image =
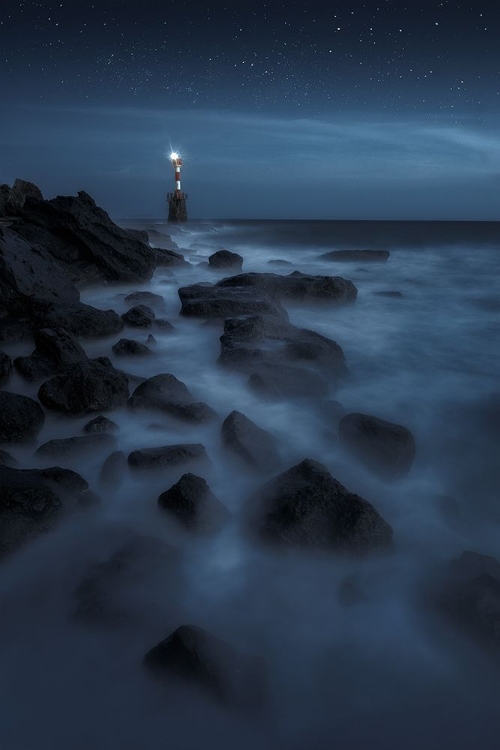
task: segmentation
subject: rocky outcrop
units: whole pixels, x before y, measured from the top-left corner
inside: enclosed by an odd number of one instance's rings
[[[87,482],[77,473],[57,467],[38,470],[20,470],[0,465],[0,556],[13,551],[23,543],[47,531],[70,512],[79,508],[86,508],[93,501],[89,495]]]
[[[3,386],[8,380],[10,376],[12,369],[12,360],[7,354],[0,350],[0,386]]]
[[[343,262],[383,262],[387,260],[390,255],[389,251],[381,250],[374,250],[366,249],[364,250],[355,249],[351,250],[342,250],[332,251],[318,256],[319,259]]]
[[[54,304],[37,303],[34,307],[32,315],[39,328],[64,329],[75,337],[90,338],[112,335],[121,331],[124,326],[123,322],[114,310],[100,310],[79,302],[65,304],[53,303]]]
[[[222,445],[233,455],[237,457],[250,467],[266,471],[276,470],[281,465],[281,460],[277,446],[277,440],[269,433],[257,425],[243,414],[237,411],[232,411],[224,421],[221,428]]]
[[[351,454],[361,461],[366,468],[384,478],[395,478],[405,476],[412,466],[416,451],[414,438],[410,431],[401,425],[389,422],[370,415],[358,413],[352,413],[344,416],[339,422],[339,439]]]
[[[30,381],[42,380],[60,372],[70,365],[87,360],[87,354],[73,336],[63,329],[53,329],[43,328],[34,333],[35,349],[29,357],[17,357],[14,364],[18,372],[26,379]]]
[[[212,254],[208,259],[208,263],[211,268],[216,269],[232,268],[237,270],[241,270],[243,263],[243,258],[239,254],[222,249]]]
[[[252,315],[259,314],[275,316],[286,320],[288,316],[285,309],[266,292],[243,286],[234,286],[226,288],[216,285],[201,283],[190,286],[180,288],[178,292],[182,305],[180,314],[187,317],[226,318],[241,315]]]
[[[180,477],[179,481],[158,497],[158,504],[160,509],[165,512],[187,530],[196,533],[212,533],[218,531],[223,524],[229,519],[230,514],[228,510],[212,492],[205,479],[189,472]]]
[[[37,457],[51,461],[61,462],[93,455],[98,455],[113,449],[115,443],[115,439],[112,435],[105,433],[94,433],[96,434],[59,439],[53,439],[43,444],[36,450],[35,454]]]
[[[200,444],[177,444],[151,448],[146,448],[134,451],[128,455],[128,463],[132,468],[144,470],[168,469],[174,467],[193,462],[209,461],[204,446]]]
[[[265,699],[265,675],[262,663],[258,660],[239,653],[229,644],[201,628],[190,625],[183,625],[147,653],[144,658],[144,666],[156,677],[175,681],[177,680],[198,688],[214,700],[224,705],[244,709],[261,707]]]
[[[146,345],[134,340],[121,338],[112,348],[112,350],[115,355],[120,357],[135,356],[149,356],[152,352]]]
[[[207,422],[217,417],[216,412],[203,402],[195,402],[192,394],[184,383],[171,374],[158,374],[140,384],[133,393],[129,401],[130,407],[137,410],[148,410],[159,411],[170,416],[190,422]]]
[[[45,417],[42,409],[38,403],[29,397],[4,391],[0,391],[0,443],[16,443],[29,441],[35,438],[43,426]]]
[[[244,273],[221,280],[217,283],[215,287],[228,288],[250,287],[266,292],[274,299],[285,299],[299,301],[321,301],[339,304],[354,301],[357,295],[357,289],[351,281],[339,277],[325,276],[314,276],[295,271],[287,276],[270,273]]]
[[[305,460],[261,487],[247,502],[247,520],[250,531],[260,540],[276,546],[289,547],[315,547],[350,553],[365,553],[378,548],[389,548],[392,540],[392,528],[369,502],[348,490],[330,474],[324,465],[312,460]]]
[[[39,390],[38,396],[42,404],[52,410],[65,413],[80,414],[110,410],[126,404],[129,396],[128,378],[125,374],[114,368],[106,357],[78,363],[69,367],[62,375],[58,375],[42,384]]]
[[[301,329],[279,318],[258,315],[245,318],[229,318],[224,323],[224,333],[220,339],[221,345],[220,364],[247,371],[251,371],[263,363],[292,364],[300,363],[317,369],[335,380],[347,374],[343,350],[335,341],[308,329]]]

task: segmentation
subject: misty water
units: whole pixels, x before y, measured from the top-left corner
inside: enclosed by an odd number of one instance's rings
[[[361,558],[300,551],[274,552],[248,539],[241,531],[242,508],[250,494],[271,477],[231,462],[220,445],[220,421],[199,426],[179,422],[162,415],[118,409],[107,415],[118,424],[117,449],[125,451],[177,443],[203,443],[212,463],[194,469],[233,513],[233,521],[212,538],[195,538],[180,530],[158,509],[157,498],[187,470],[128,476],[119,491],[102,489],[97,479],[105,456],[62,464],[81,473],[101,498],[100,508],[73,517],[4,561],[0,569],[1,705],[0,747],[4,750],[242,748],[293,750],[333,748],[494,748],[498,747],[500,670],[490,656],[427,610],[422,590],[435,571],[465,549],[500,556],[500,518],[497,457],[491,433],[484,428],[490,395],[497,391],[500,366],[498,286],[500,262],[499,244],[473,236],[461,242],[440,236],[440,226],[417,243],[387,236],[369,245],[364,237],[349,246],[387,247],[392,254],[386,263],[333,263],[316,257],[348,242],[336,242],[334,225],[327,222],[196,222],[174,227],[159,222],[122,224],[171,234],[193,267],[168,271],[159,267],[150,283],[83,289],[82,301],[103,309],[128,310],[125,295],[140,288],[163,295],[174,333],[157,330],[151,358],[115,358],[110,347],[123,336],[145,342],[149,332],[131,328],[111,338],[81,342],[89,356],[109,356],[116,367],[141,377],[170,372],[187,384],[196,400],[207,402],[223,419],[236,408],[278,438],[284,470],[307,457],[322,462],[345,487],[370,501],[394,529],[395,550]],[[342,275],[359,289],[356,303],[341,307],[283,303],[293,324],[317,331],[342,345],[351,376],[331,395],[349,412],[364,412],[407,426],[415,436],[418,454],[408,477],[390,482],[375,477],[344,452],[336,436],[336,425],[319,401],[267,401],[247,388],[247,376],[217,365],[222,325],[179,317],[178,287],[228,276],[197,265],[222,246],[243,255],[245,271]],[[243,651],[263,658],[269,675],[268,710],[260,716],[223,709],[197,691],[152,680],[141,661],[147,651],[183,623],[200,625]],[[179,551],[173,563],[152,568],[144,579],[115,587],[109,598],[124,613],[118,624],[86,623],[74,618],[75,590],[91,565],[106,561],[133,530],[165,540]],[[92,416],[73,418],[48,414],[38,442],[77,435]],[[339,586],[348,579],[362,595],[349,607],[339,599]],[[30,446],[10,450],[23,467],[40,466]],[[37,388],[13,374],[8,389],[36,397]],[[30,353],[32,345],[4,347],[11,356]],[[269,266],[269,259],[287,260],[290,266]],[[402,298],[377,295],[382,291],[400,291]]]

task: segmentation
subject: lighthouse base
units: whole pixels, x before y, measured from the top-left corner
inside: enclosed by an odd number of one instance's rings
[[[178,196],[170,193],[167,197],[169,209],[168,216],[168,222],[183,222],[187,221],[187,213],[186,202],[187,196]]]

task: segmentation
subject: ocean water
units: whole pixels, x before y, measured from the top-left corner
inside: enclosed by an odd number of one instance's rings
[[[492,424],[489,398],[500,390],[500,230],[498,224],[461,222],[192,222],[182,225],[128,220],[121,225],[157,230],[151,244],[163,245],[162,235],[170,234],[192,266],[169,273],[160,267],[148,284],[85,288],[81,300],[103,309],[126,310],[125,295],[141,288],[163,295],[174,333],[153,332],[157,342],[150,358],[115,358],[110,347],[123,336],[145,342],[148,333],[132,329],[110,338],[82,342],[89,356],[108,355],[117,366],[141,377],[170,372],[187,384],[197,400],[208,402],[223,419],[235,408],[277,437],[285,469],[307,457],[322,462],[343,485],[370,501],[394,528],[395,551],[360,559],[302,552],[277,553],[250,543],[241,532],[241,514],[247,497],[270,477],[229,463],[220,445],[220,422],[196,427],[151,414],[117,410],[107,415],[120,426],[116,447],[127,453],[137,448],[181,442],[204,443],[212,464],[198,471],[233,514],[233,521],[213,539],[190,539],[158,512],[157,497],[180,477],[184,469],[149,477],[127,476],[120,490],[106,491],[97,483],[103,456],[64,465],[79,471],[103,499],[99,510],[72,519],[13,555],[0,569],[1,647],[0,701],[7,711],[0,726],[0,746],[6,750],[56,749],[256,748],[296,750],[332,748],[496,748],[500,721],[497,711],[500,669],[475,645],[440,622],[422,604],[422,585],[451,559],[467,549],[500,557],[500,517],[498,425]],[[247,388],[246,377],[217,365],[222,327],[179,317],[178,287],[201,281],[215,281],[229,274],[204,267],[208,255],[222,247],[242,254],[245,271],[338,275],[353,281],[359,292],[355,303],[341,308],[283,302],[292,323],[330,337],[342,346],[351,375],[330,397],[341,402],[347,412],[364,412],[407,426],[415,436],[418,454],[409,475],[392,483],[376,478],[343,451],[336,438],[336,426],[315,402],[265,401]],[[256,717],[223,711],[195,691],[174,690],[152,681],[140,665],[144,653],[184,622],[200,625],[244,651],[263,658],[269,674],[268,713]],[[107,560],[129,529],[161,538],[179,550],[178,562],[152,571],[146,582],[121,589],[117,595],[128,616],[116,627],[83,624],[72,617],[75,589],[90,565]],[[385,263],[330,262],[317,257],[326,251],[350,247],[391,250]],[[49,415],[37,442],[79,434],[90,417],[66,418]],[[338,588],[346,579],[355,583],[363,599],[348,608],[339,601]],[[11,450],[24,467],[37,466],[32,446]],[[38,389],[13,376],[8,389],[33,395]],[[31,351],[25,343],[8,350],[13,356]],[[400,291],[403,297],[380,296],[384,291]],[[269,265],[276,258],[291,265]]]

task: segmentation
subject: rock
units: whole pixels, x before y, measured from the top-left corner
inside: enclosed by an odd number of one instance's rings
[[[33,336],[33,321],[26,317],[19,318],[17,317],[10,317],[8,315],[0,319],[0,342],[16,343],[23,341],[31,340]],[[0,313],[1,311],[1,301],[0,303]]]
[[[8,210],[11,215],[17,216],[24,206],[28,198],[37,201],[43,201],[43,194],[37,186],[30,182],[19,179],[16,179],[10,192],[8,204]]]
[[[12,360],[7,354],[0,350],[0,386],[4,385],[8,380],[10,376],[12,369]]]
[[[146,356],[152,353],[150,349],[146,345],[134,340],[121,338],[112,348],[113,353],[117,356]]]
[[[214,533],[231,517],[229,511],[212,492],[205,479],[190,473],[186,473],[168,490],[162,493],[158,498],[158,504],[161,509],[166,512],[183,526],[186,530],[197,533]]]
[[[62,329],[76,337],[89,338],[111,335],[117,333],[123,329],[123,322],[114,310],[100,310],[79,302],[65,305],[57,304],[39,304],[34,312],[35,319],[41,328]]]
[[[375,549],[390,547],[392,540],[392,529],[372,505],[361,497],[350,492],[331,475],[323,464],[311,460],[305,460],[263,485],[247,502],[249,528],[260,540],[277,546],[294,547],[313,547],[329,549],[340,552],[365,553]]]
[[[6,466],[12,468],[16,468],[19,466],[19,462],[7,452],[3,450],[0,450],[0,466]]]
[[[107,213],[96,205],[93,199],[82,190],[77,196],[61,196],[49,201],[37,200],[28,196],[19,214],[23,221],[16,228],[16,232],[30,242],[38,242],[50,251],[51,255],[67,270],[78,283],[101,280],[114,281],[133,281],[150,279],[156,264],[156,254],[148,245],[114,224]]]
[[[444,576],[434,591],[435,603],[442,616],[450,623],[487,649],[494,649],[497,654],[500,647],[500,562],[493,557],[466,550],[461,557],[451,562]]]
[[[261,314],[273,316],[287,320],[288,316],[285,309],[267,293],[250,287],[225,287],[202,284],[196,284],[191,286],[179,288],[178,292],[182,305],[180,314],[187,317],[225,318],[241,315],[248,315]]]
[[[155,257],[157,267],[167,268],[184,267],[188,267],[191,265],[185,260],[183,255],[170,249],[164,248],[154,247]]]
[[[20,442],[29,441],[35,438],[43,426],[45,417],[43,411],[38,403],[29,397],[4,391],[0,391],[0,443]]]
[[[194,397],[184,383],[170,374],[158,374],[140,384],[133,393],[129,401],[129,406],[135,409],[142,409],[159,411],[173,417],[193,422],[205,422],[217,418],[216,412],[203,402],[194,402]]]
[[[8,185],[4,184],[0,184],[0,218],[4,218],[8,216],[10,212],[9,205],[11,189]]]
[[[261,661],[236,652],[228,643],[198,627],[189,625],[183,625],[147,653],[144,658],[144,666],[156,677],[180,681],[198,688],[222,704],[238,708],[257,708],[262,705],[265,693],[265,676]]]
[[[343,350],[336,342],[313,331],[298,328],[284,320],[268,316],[257,315],[244,318],[229,318],[224,323],[224,335],[220,338],[221,351],[219,363],[239,369],[250,371],[264,363],[274,363],[278,364],[304,362],[315,367],[332,378],[338,378],[348,374]]]
[[[148,232],[144,230],[140,230],[127,228],[124,228],[124,232],[125,231],[135,238],[138,239],[145,244],[149,244],[149,239]]]
[[[221,249],[210,256],[208,259],[209,266],[214,269],[233,268],[241,270],[243,262],[243,258],[239,254],[231,252],[225,249]]]
[[[121,317],[125,324],[131,327],[148,328],[152,328],[156,318],[155,312],[150,307],[141,304],[133,307],[121,316]]]
[[[66,272],[47,250],[35,241],[31,243],[26,241],[10,228],[0,227],[0,309],[15,317],[30,317],[33,301],[37,299],[55,302],[76,303],[79,299],[79,294],[70,277]]]
[[[166,469],[178,466],[186,463],[202,461],[209,461],[204,446],[200,444],[179,444],[177,445],[170,445],[153,448],[146,448],[134,451],[128,455],[128,463],[131,467],[144,470],[161,469]]]
[[[114,447],[115,443],[114,437],[105,433],[94,433],[96,434],[59,439],[53,439],[43,444],[35,451],[35,455],[40,458],[46,458],[50,460],[64,461],[91,455],[95,455],[104,451],[108,451]]]
[[[270,398],[294,398],[323,397],[327,395],[329,390],[329,384],[325,379],[316,373],[290,366],[276,363],[262,363],[249,377],[248,384],[251,389],[263,396]]]
[[[366,468],[386,479],[401,477],[408,473],[412,465],[416,453],[414,437],[408,429],[400,425],[386,421],[370,415],[355,413],[350,413],[341,419],[339,425],[339,437],[341,442],[351,454],[361,461]]]
[[[137,534],[127,533],[128,539],[121,543],[117,550],[102,562],[91,565],[80,583],[73,592],[73,617],[89,625],[117,626],[137,616],[137,610],[131,608],[136,602],[131,593],[140,596],[155,577],[158,570],[163,570],[178,562],[178,556],[175,550],[155,537]]]
[[[221,430],[222,443],[224,447],[240,458],[248,465],[266,471],[276,470],[281,464],[281,459],[277,449],[277,441],[272,435],[258,426],[239,411],[232,411],[224,421]]]
[[[72,471],[56,467],[39,470],[20,470],[0,465],[0,555],[12,552],[23,543],[52,528],[54,524],[74,510],[88,507],[88,484],[80,475]]]
[[[43,405],[50,409],[64,413],[81,414],[110,410],[126,404],[129,396],[128,378],[125,374],[117,370],[110,363],[107,367],[101,360],[90,360],[70,366],[62,375],[58,375],[43,383],[38,392],[38,396]]]
[[[244,287],[257,288],[267,293],[274,299],[288,299],[298,301],[326,301],[339,304],[354,301],[357,295],[357,289],[351,281],[339,277],[325,276],[314,276],[295,271],[286,276],[270,273],[245,273],[223,279],[214,286],[223,288]]]
[[[346,261],[361,262],[382,262],[387,260],[390,255],[389,251],[381,250],[363,250],[356,249],[352,250],[342,250],[332,251],[318,256],[318,259],[325,260],[329,260],[342,262]]]
[[[380,291],[376,291],[372,293],[378,296],[382,296],[392,298],[402,298],[403,294],[399,291],[393,290],[382,290]]]
[[[99,476],[100,483],[109,487],[118,488],[123,482],[128,473],[128,466],[125,454],[121,451],[115,451],[110,454],[103,464]]]
[[[98,416],[90,421],[84,426],[83,431],[90,433],[101,433],[106,432],[108,433],[118,431],[119,429],[118,425],[109,419],[102,415]]]
[[[45,328],[36,331],[34,335],[36,348],[29,357],[17,357],[14,363],[17,371],[25,378],[31,381],[42,380],[62,371],[69,365],[87,360],[87,354],[73,336],[63,329],[53,329]]]
[[[164,297],[161,295],[147,291],[136,291],[127,295],[124,301],[127,303],[132,303],[135,305],[144,305],[164,311],[166,307]]]
[[[151,334],[149,334],[147,338],[146,344],[155,345],[157,342],[153,335]]]

